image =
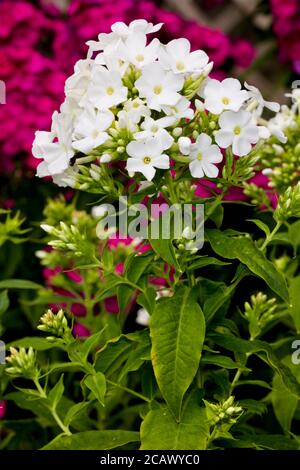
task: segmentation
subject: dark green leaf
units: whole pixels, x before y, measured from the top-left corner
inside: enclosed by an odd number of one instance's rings
[[[251,239],[238,232],[236,232],[235,236],[232,236],[232,232],[224,232],[211,229],[206,231],[206,235],[213,249],[218,255],[228,259],[237,259],[248,267],[251,272],[264,280],[271,289],[287,302],[289,301],[289,296],[285,280],[281,273],[277,271],[273,263],[266,259],[262,252],[258,249]]]
[[[189,288],[181,287],[175,293],[173,297],[169,298],[161,299],[157,304],[150,321],[150,331],[152,342],[151,358],[156,378],[160,389],[165,400],[176,417],[180,416],[181,405],[184,395],[191,383],[198,369],[205,333],[205,320],[201,309],[194,299]]]

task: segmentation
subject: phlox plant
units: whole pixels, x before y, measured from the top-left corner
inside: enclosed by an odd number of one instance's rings
[[[299,298],[300,287],[299,246],[300,189],[298,165],[299,154],[300,98],[297,89],[291,94],[292,106],[280,108],[278,103],[266,101],[256,87],[233,78],[220,81],[209,77],[213,65],[204,51],[192,51],[187,39],[176,39],[165,45],[152,36],[163,26],[136,19],[131,24],[115,23],[108,34],[99,34],[98,41],[89,41],[87,58],[76,63],[74,73],[66,82],[64,104],[53,114],[51,131],[37,131],[33,146],[33,155],[41,160],[37,169],[38,177],[51,177],[56,185],[74,190],[73,198],[48,199],[41,222],[42,234],[36,255],[42,266],[44,285],[27,280],[9,279],[0,282],[0,311],[3,327],[8,320],[12,289],[21,289],[20,307],[37,332],[34,336],[9,339],[6,364],[1,366],[1,397],[8,409],[3,419],[4,448],[19,448],[23,445],[16,438],[17,421],[10,417],[9,406],[22,410],[27,447],[37,449],[87,449],[198,450],[237,448],[270,449],[299,449],[299,423],[300,373],[296,338],[300,331]],[[156,200],[168,205],[201,204],[204,208],[204,246],[189,249],[190,226],[183,226],[181,233],[170,237],[133,237],[123,233],[118,226],[100,230],[107,204],[115,204],[125,195],[128,206],[144,204],[149,208]],[[19,216],[3,214],[0,231],[6,244],[20,242],[25,235]],[[33,442],[29,439],[32,429],[38,430],[39,438]],[[256,177],[265,178],[266,190],[256,184]],[[14,219],[15,236],[6,235]],[[240,192],[236,199],[229,196],[233,187]],[[199,188],[205,189],[206,197],[200,196]]]

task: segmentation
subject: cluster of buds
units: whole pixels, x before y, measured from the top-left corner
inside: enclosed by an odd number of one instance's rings
[[[55,315],[50,309],[41,317],[40,322],[41,323],[37,328],[42,331],[53,335],[46,338],[52,341],[57,338],[61,338],[66,340],[72,337],[71,331],[68,325],[68,322],[66,318],[62,309]]]
[[[39,374],[39,370],[36,363],[36,356],[34,351],[32,347],[29,347],[28,351],[22,347],[18,350],[11,346],[10,351],[11,355],[6,359],[10,366],[6,368],[6,372],[12,376],[17,377],[21,376],[25,378],[32,379],[37,378]]]
[[[4,244],[8,240],[18,243],[20,242],[22,236],[30,230],[28,229],[22,229],[21,227],[25,219],[21,217],[19,211],[15,215],[11,215],[10,211],[0,210],[0,215],[3,214],[5,215],[5,220],[2,222],[0,222],[0,246]]]
[[[269,198],[268,197],[264,188],[258,186],[254,183],[246,183],[246,181],[243,185],[245,195],[249,197],[251,201],[251,203],[257,206],[269,208],[271,208],[271,203]]]
[[[226,424],[231,425],[235,424],[241,415],[243,411],[242,407],[238,406],[234,403],[234,398],[235,397],[231,396],[223,402],[215,404],[210,402],[204,401],[206,409],[207,415],[208,420],[211,425],[221,425]]]
[[[58,228],[51,226],[47,224],[41,224],[41,228],[55,239],[53,239],[48,242],[48,245],[56,249],[66,252],[70,252],[79,258],[84,258],[86,263],[89,263],[95,260],[95,247],[93,243],[88,239],[85,231],[81,231],[76,225],[72,224],[69,227],[65,222],[61,221]]]
[[[278,223],[282,223],[286,222],[289,218],[294,217],[300,217],[300,181],[295,186],[287,188],[284,194],[282,194],[279,198],[277,207],[274,213],[274,218]]]
[[[249,330],[251,341],[258,337],[263,329],[268,323],[274,319],[275,315],[275,311],[277,307],[275,298],[268,299],[266,295],[260,292],[255,295],[251,296],[250,302],[245,302],[244,307],[244,312],[242,315],[249,323]]]

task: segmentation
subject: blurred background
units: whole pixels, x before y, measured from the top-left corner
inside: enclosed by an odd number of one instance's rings
[[[1,186],[0,205],[13,205],[12,196],[24,178],[32,178],[37,161],[31,156],[31,147],[35,129],[49,129],[50,118],[54,110],[58,108],[63,98],[64,81],[72,72],[74,63],[86,54],[85,41],[96,37],[101,32],[108,32],[112,23],[119,21],[129,22],[136,18],[144,18],[154,23],[164,22],[165,26],[159,34],[163,42],[179,37],[186,37],[191,41],[193,49],[203,48],[215,63],[215,77],[222,78],[229,74],[259,86],[267,97],[284,102],[284,91],[300,73],[300,0],[294,0],[74,0],[0,0],[0,78],[6,85],[6,105],[0,104],[0,182]]]

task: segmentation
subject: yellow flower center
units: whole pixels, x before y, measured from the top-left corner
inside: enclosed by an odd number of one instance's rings
[[[176,65],[177,70],[179,71],[183,71],[185,68],[185,66],[183,62],[177,62]]]
[[[156,95],[159,95],[162,91],[162,87],[161,85],[158,85],[154,86],[153,90]]]
[[[151,131],[154,133],[156,133],[158,131],[158,127],[154,125],[154,126],[151,127]]]
[[[229,105],[230,101],[230,99],[229,98],[225,96],[225,97],[222,98],[222,103],[225,105]]]
[[[204,160],[203,159],[203,155],[200,151],[197,156],[197,160],[200,161]]]
[[[139,103],[135,102],[134,102],[132,106],[134,107],[132,108],[137,108],[141,105]]]
[[[142,54],[138,54],[136,57],[136,60],[139,62],[143,62],[144,60],[144,56]]]
[[[241,131],[241,127],[240,126],[236,126],[234,129],[234,133],[237,135],[240,135]]]
[[[109,96],[113,95],[114,91],[113,87],[109,86],[110,87],[107,87],[106,91],[108,95],[111,95]]]
[[[151,158],[149,156],[145,156],[143,160],[145,164],[150,164],[151,162]]]

